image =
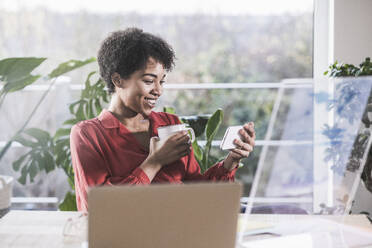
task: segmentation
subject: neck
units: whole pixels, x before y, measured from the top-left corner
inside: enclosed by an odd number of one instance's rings
[[[148,118],[143,116],[143,115],[134,111],[130,109],[126,106],[124,104],[114,92],[114,95],[112,96],[108,110],[113,113],[118,120],[126,126],[129,127],[138,127],[142,125],[149,120],[148,119]]]

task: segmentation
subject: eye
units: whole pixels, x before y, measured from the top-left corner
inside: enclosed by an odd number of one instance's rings
[[[154,82],[151,80],[143,80],[144,83],[148,84],[152,84]]]
[[[164,80],[159,82],[161,83],[160,84],[162,85],[166,82]]]

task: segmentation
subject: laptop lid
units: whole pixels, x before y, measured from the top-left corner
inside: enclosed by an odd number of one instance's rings
[[[240,207],[241,185],[237,183],[199,183],[195,184],[172,185],[168,184],[145,186],[123,186],[99,187],[91,189],[88,196],[89,211],[88,238],[90,248],[103,247],[141,247],[164,248],[170,247],[187,248],[211,247],[218,248],[235,247],[237,220]]]

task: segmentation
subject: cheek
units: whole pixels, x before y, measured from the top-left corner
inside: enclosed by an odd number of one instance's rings
[[[148,92],[145,88],[137,87],[135,88],[128,89],[123,91],[125,91],[123,99],[127,104],[132,105],[136,105],[141,104],[141,103],[144,99],[147,94],[148,96]]]

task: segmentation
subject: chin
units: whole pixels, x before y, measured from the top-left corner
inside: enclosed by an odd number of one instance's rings
[[[155,106],[151,108],[145,104],[143,104],[141,110],[141,114],[143,114],[145,116],[149,116],[155,107]]]
[[[151,114],[152,110],[153,109],[142,109],[141,113],[142,115],[147,117]]]
[[[148,117],[151,113],[153,111],[145,111],[141,114],[145,117]]]

